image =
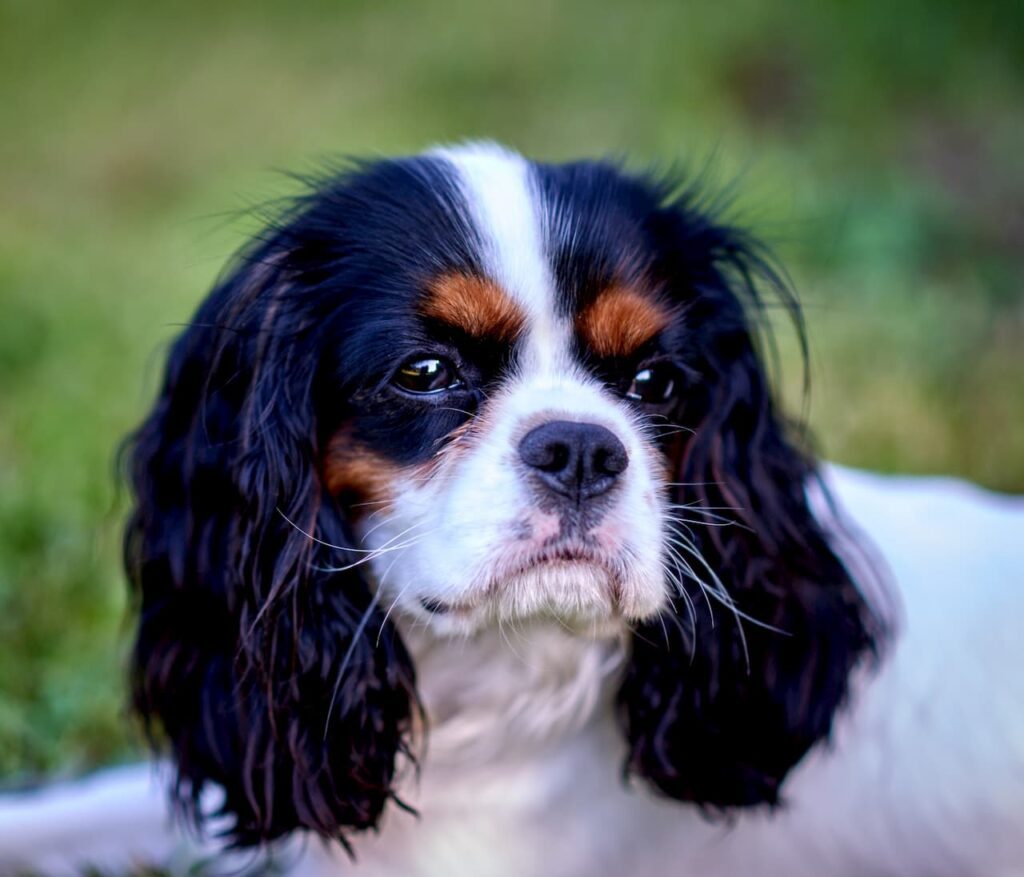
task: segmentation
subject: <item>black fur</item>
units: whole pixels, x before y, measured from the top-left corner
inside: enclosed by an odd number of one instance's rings
[[[342,423],[397,465],[426,459],[481,399],[478,391],[434,409],[402,398],[387,387],[398,354],[446,345],[477,389],[499,380],[515,350],[446,336],[416,314],[416,291],[439,270],[478,272],[481,246],[449,172],[434,159],[368,164],[321,182],[251,247],[175,344],[155,409],[127,446],[135,504],[125,542],[126,564],[138,603],[139,625],[133,660],[134,703],[158,741],[166,739],[179,768],[178,799],[200,821],[199,795],[209,781],[223,786],[232,842],[252,845],[302,828],[344,841],[350,831],[374,827],[393,793],[396,764],[409,753],[417,705],[413,664],[357,566],[349,514],[322,486],[321,469],[326,441]],[[681,404],[651,417],[687,428],[662,440],[675,471],[674,501],[697,506],[686,517],[717,524],[716,514],[736,520],[730,527],[678,523],[675,537],[690,541],[677,566],[681,589],[669,613],[638,630],[619,700],[631,771],[672,797],[715,809],[777,801],[783,777],[815,741],[827,737],[853,666],[872,650],[877,628],[848,573],[808,509],[803,487],[815,471],[775,411],[750,323],[760,308],[754,277],[774,278],[753,243],[657,185],[632,178],[607,164],[536,165],[537,191],[574,231],[546,241],[564,313],[572,315],[615,278],[656,283],[679,317],[642,355],[673,361],[688,382]],[[637,362],[598,362],[579,345],[580,356],[614,388],[629,380]],[[695,581],[728,592],[705,597]]]

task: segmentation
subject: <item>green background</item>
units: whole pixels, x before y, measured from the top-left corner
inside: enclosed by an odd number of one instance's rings
[[[1002,490],[1024,490],[1024,9],[1020,2],[675,2],[434,0],[430,2],[59,3],[1,0],[0,5],[0,784],[16,785],[48,772],[70,773],[129,756],[139,745],[121,706],[127,629],[117,541],[125,503],[114,487],[113,450],[150,401],[165,347],[255,222],[245,210],[295,188],[277,169],[308,170],[339,154],[405,153],[439,142],[491,136],[542,159],[621,154],[636,166],[679,164],[736,193],[735,214],[769,240],[788,267],[806,306],[812,344],[811,422],[827,457],[880,470],[956,473]],[[791,336],[781,333],[786,396],[798,405],[799,371]]]

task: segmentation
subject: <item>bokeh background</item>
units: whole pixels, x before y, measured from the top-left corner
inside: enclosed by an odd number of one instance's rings
[[[957,474],[999,490],[1024,490],[1024,5],[1017,0],[637,2],[594,0],[280,2],[0,0],[0,788],[132,757],[140,745],[122,708],[126,597],[117,553],[125,502],[114,479],[114,449],[151,400],[165,348],[231,253],[256,226],[247,209],[297,189],[280,170],[310,170],[339,155],[407,153],[438,141],[491,136],[544,159],[620,154],[633,166],[678,164],[735,193],[734,213],[768,239],[788,267],[805,304],[812,344],[810,421],[828,458],[887,471]],[[791,335],[781,332],[785,395],[799,408],[800,369]]]

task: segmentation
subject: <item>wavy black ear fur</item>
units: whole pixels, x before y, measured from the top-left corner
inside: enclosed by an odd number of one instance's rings
[[[815,742],[829,736],[835,711],[846,699],[851,669],[874,651],[881,628],[808,505],[806,489],[816,472],[811,456],[799,448],[774,406],[751,321],[764,316],[757,281],[775,286],[803,329],[795,303],[753,241],[684,207],[669,205],[650,221],[661,257],[658,271],[667,288],[685,296],[686,324],[694,328],[693,383],[672,419],[690,431],[677,433],[667,451],[673,462],[672,502],[679,504],[673,539],[680,590],[663,616],[644,626],[632,639],[632,660],[618,698],[629,747],[628,770],[672,798],[699,803],[712,812],[779,801],[781,781]]]
[[[177,800],[189,816],[203,820],[200,796],[208,781],[223,786],[227,836],[238,845],[258,843],[301,828],[344,841],[348,830],[373,827],[392,792],[397,754],[405,753],[415,702],[413,666],[396,632],[382,617],[358,569],[337,570],[354,556],[328,547],[354,544],[348,523],[320,482],[314,409],[316,352],[331,302],[306,294],[295,280],[305,258],[280,231],[245,255],[232,275],[212,293],[172,349],[162,390],[151,414],[125,448],[136,503],[126,533],[125,560],[138,604],[139,621],[132,663],[134,703],[156,740],[167,744],[178,766]]]

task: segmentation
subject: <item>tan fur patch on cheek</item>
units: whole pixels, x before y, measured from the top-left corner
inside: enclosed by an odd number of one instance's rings
[[[667,486],[672,485],[678,478],[680,474],[685,468],[687,455],[691,446],[690,435],[675,435],[668,445],[663,448],[652,442],[644,440],[651,458],[654,462],[655,474]]]
[[[395,487],[402,477],[403,469],[390,462],[364,444],[354,441],[349,431],[342,428],[330,441],[323,465],[323,478],[329,492],[345,506],[364,506],[363,512],[369,513],[392,502],[395,495]]]
[[[576,321],[577,329],[588,346],[600,356],[623,357],[633,353],[661,331],[669,324],[671,317],[669,310],[650,295],[628,286],[615,285],[601,292],[596,299],[579,314]]]
[[[489,337],[509,342],[521,333],[525,324],[525,315],[519,306],[495,283],[485,278],[461,273],[448,273],[436,278],[428,285],[427,296],[422,308],[424,314],[460,329],[473,337],[482,338]]]

